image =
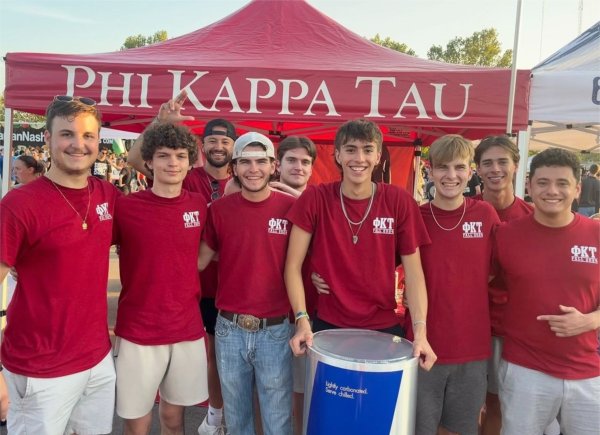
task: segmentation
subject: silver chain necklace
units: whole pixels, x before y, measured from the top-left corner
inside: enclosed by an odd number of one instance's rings
[[[340,196],[340,200],[342,211],[351,231],[352,235],[352,242],[356,245],[359,239],[358,234],[369,214],[373,203],[375,191],[375,184],[371,182],[372,189],[370,199],[365,213],[362,218],[359,222],[355,222],[350,219],[347,213],[344,202],[343,197],[342,189],[342,185],[340,182],[340,191],[339,189]],[[353,229],[353,225],[358,225],[358,230],[357,228],[356,234]]]
[[[429,202],[431,214],[432,214],[433,219],[439,228],[445,231],[451,231],[457,228],[461,223],[465,215],[466,209],[466,200],[463,200],[463,211],[461,216],[458,222],[454,227],[450,228],[446,228],[441,225],[440,224],[437,220],[434,214],[431,201]]]
[[[82,221],[82,229],[87,231],[88,227],[87,220],[89,212],[91,200],[91,193],[90,188],[89,181],[87,181],[88,196],[88,202],[85,217],[82,217],[81,215],[69,201],[54,181],[47,177],[51,182],[56,189],[66,202],[71,208],[79,217]]]

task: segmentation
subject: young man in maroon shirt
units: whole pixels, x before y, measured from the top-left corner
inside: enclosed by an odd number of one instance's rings
[[[200,287],[196,258],[207,213],[206,202],[201,194],[189,192],[182,188],[183,180],[197,157],[196,140],[186,127],[172,124],[154,124],[145,131],[141,154],[153,174],[153,184],[150,189],[119,198],[116,205],[115,238],[120,247],[120,270],[122,286],[115,329],[117,340],[115,347],[117,379],[117,413],[125,419],[125,434],[149,433],[156,390],[160,391],[159,417],[163,433],[184,433],[183,420],[184,407],[194,405],[208,399],[207,385],[205,333],[198,307]]]
[[[292,433],[291,418],[292,394],[291,353],[287,344],[289,337],[289,304],[282,276],[289,229],[285,216],[296,198],[270,189],[269,182],[275,171],[275,154],[272,142],[262,134],[251,132],[241,136],[235,141],[232,159],[234,174],[242,190],[226,196],[211,205],[199,259],[201,271],[218,252],[218,288],[216,302],[219,313],[215,330],[217,359],[224,401],[224,408],[229,432],[241,435],[254,433],[252,397],[254,384],[258,394],[265,434],[288,434]]]
[[[430,242],[416,204],[407,192],[390,185],[372,183],[371,176],[381,157],[382,135],[378,127],[370,121],[357,120],[346,123],[337,130],[335,141],[335,159],[343,174],[343,181],[308,188],[293,206],[288,217],[293,224],[286,261],[285,280],[292,308],[297,315],[296,333],[289,344],[295,355],[303,354],[312,341],[312,329],[306,311],[306,301],[302,273],[303,262],[312,243],[311,263],[314,269],[328,285],[329,292],[319,297],[317,316],[314,320],[315,330],[343,327],[349,327],[379,330],[399,335],[403,333],[395,313],[395,279],[396,258],[400,258],[406,271],[408,298],[415,325],[414,355],[421,357],[420,365],[427,370],[434,364],[436,357],[428,342],[426,333],[427,297],[419,253],[420,246]]]
[[[496,234],[495,255],[498,272],[502,275],[508,292],[508,300],[504,313],[504,342],[499,371],[499,394],[502,407],[502,433],[508,435],[542,433],[548,424],[559,415],[562,432],[566,434],[597,434],[600,426],[600,358],[598,352],[598,330],[600,326],[600,270],[598,261],[600,224],[571,211],[571,204],[580,192],[580,163],[574,153],[560,149],[548,149],[535,156],[531,162],[528,188],[535,205],[533,214],[507,223],[499,228]]]
[[[113,185],[90,175],[90,168],[99,153],[100,115],[93,100],[82,97],[59,96],[46,108],[47,126],[44,134],[52,159],[52,166],[45,176],[7,194],[0,204],[0,281],[4,279],[9,269],[14,268],[20,277],[8,311],[8,321],[2,345],[2,363],[12,401],[8,413],[8,432],[44,434],[65,433],[110,433],[112,428],[115,377],[108,332],[106,291],[107,285],[109,249],[112,244],[114,205],[120,193]]]
[[[223,119],[213,119],[206,124],[202,137],[202,144],[201,149],[205,158],[204,166],[192,168],[184,180],[183,187],[188,191],[201,193],[208,205],[223,196],[226,184],[231,178],[229,168],[234,142],[237,136],[234,125]],[[200,276],[203,291],[200,306],[207,335],[209,405],[207,415],[199,429],[199,435],[216,435],[224,432],[223,421],[223,404],[214,347],[214,331],[217,315],[217,310],[215,306],[215,297],[217,286],[217,262],[211,262]],[[155,122],[159,123],[176,124],[193,120],[193,117],[183,115],[182,111],[188,93],[184,90],[176,97],[161,105]],[[143,136],[139,137],[130,151],[128,161],[136,169],[151,179],[152,175],[146,166],[141,154],[141,147],[143,143]]]

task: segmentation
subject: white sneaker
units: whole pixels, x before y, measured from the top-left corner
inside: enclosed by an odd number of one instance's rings
[[[224,426],[212,426],[208,424],[207,418],[206,416],[198,429],[198,434],[201,435],[225,435],[225,430]]]

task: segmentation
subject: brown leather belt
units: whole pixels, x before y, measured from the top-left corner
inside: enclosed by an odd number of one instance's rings
[[[251,332],[256,332],[260,329],[264,329],[267,327],[281,324],[289,317],[285,315],[267,318],[259,318],[249,314],[239,314],[222,310],[218,311],[222,317],[232,322],[241,328]]]

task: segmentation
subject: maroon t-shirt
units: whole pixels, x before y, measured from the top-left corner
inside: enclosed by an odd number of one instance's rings
[[[427,334],[429,342],[438,356],[438,363],[447,364],[457,364],[486,359],[490,354],[490,321],[488,307],[488,281],[490,273],[492,252],[493,232],[500,221],[492,206],[487,203],[465,198],[465,204],[454,210],[449,211],[440,209],[431,204],[423,204],[420,209],[432,243],[421,248],[421,256],[428,292]]]
[[[160,345],[200,339],[205,334],[198,304],[201,292],[197,261],[202,230],[206,221],[207,207],[202,195],[184,190],[175,198],[158,197],[150,189],[130,195],[119,198],[116,205],[115,238],[120,247],[120,272],[122,287],[120,295],[115,330],[116,335],[142,345]]]
[[[341,207],[339,192],[340,182],[315,186],[308,186],[289,212],[288,217],[293,224],[312,234],[310,262],[312,270],[318,273],[329,285],[330,293],[319,296],[317,312],[319,318],[336,326],[370,329],[384,329],[398,324],[399,320],[394,311],[396,307],[395,292],[395,269],[400,260],[400,256],[413,254],[421,246],[430,242],[416,203],[407,192],[395,186],[378,183],[371,210],[360,230],[354,225],[354,230],[358,237],[358,243],[353,243],[353,235]],[[362,200],[354,200],[344,197],[345,206],[350,219],[355,222],[360,221],[368,207],[369,198]]]
[[[269,198],[260,202],[251,202],[244,198],[239,192],[222,198],[212,204],[209,208],[207,225],[203,237],[209,247],[218,253],[218,286],[216,305],[218,309],[244,314],[251,314],[260,318],[285,315],[289,312],[290,306],[283,278],[283,274],[290,229],[286,216],[289,209],[295,201],[295,197],[271,190]]]
[[[593,330],[571,337],[558,337],[551,331],[547,321],[537,321],[537,316],[547,314],[562,314],[558,305],[574,307],[582,313],[594,312],[600,305],[600,269],[598,261],[600,249],[600,223],[575,213],[574,219],[569,225],[559,228],[547,227],[535,221],[533,214],[500,226],[496,233],[495,256],[497,265],[504,277],[509,296],[504,315],[504,335],[503,358],[513,363],[563,379],[583,379],[600,376],[600,360],[597,331]]]
[[[89,188],[78,189],[59,187],[71,206],[47,177],[40,178],[18,189],[11,190],[0,203],[0,262],[17,269],[18,279],[14,295],[8,308],[7,325],[2,346],[2,363],[12,372],[27,376],[46,378],[64,376],[91,368],[103,359],[110,350],[107,319],[107,301],[106,294],[108,274],[109,250],[112,242],[114,207],[119,191],[109,183],[94,177],[88,177]],[[87,230],[82,230],[82,220],[88,207],[89,197],[89,213],[87,217]]]

